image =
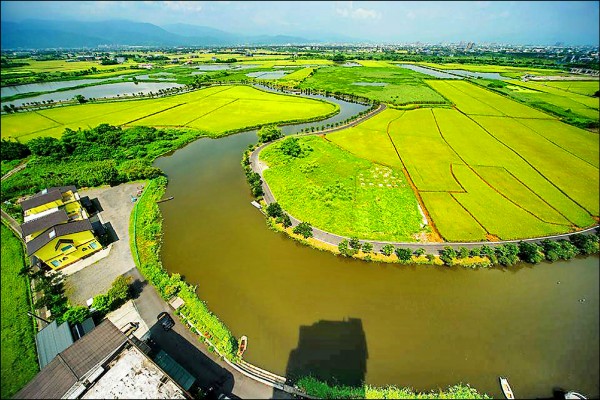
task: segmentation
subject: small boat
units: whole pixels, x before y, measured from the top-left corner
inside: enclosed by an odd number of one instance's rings
[[[252,201],[251,204],[255,207],[260,210],[262,208],[260,204],[258,202],[254,201]]]
[[[245,351],[247,347],[248,338],[245,335],[240,338],[237,355],[241,357]]]
[[[586,397],[581,394],[574,391],[570,391],[565,394],[565,399],[586,399]]]
[[[508,382],[507,378],[503,377],[500,377],[499,379],[502,390],[504,394],[507,399],[515,399],[513,392]]]

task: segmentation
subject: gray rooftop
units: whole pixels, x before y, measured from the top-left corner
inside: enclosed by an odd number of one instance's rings
[[[69,325],[67,321],[59,326],[55,320],[38,333],[35,338],[40,369],[44,368],[48,364],[61,352],[74,343],[71,333]]]
[[[68,216],[64,210],[58,210],[42,217],[31,220],[21,225],[22,234],[24,238],[25,237],[33,233],[45,230],[56,225],[64,223],[68,221]]]
[[[26,243],[27,255],[30,256],[54,239],[55,237],[59,237],[75,233],[93,230],[91,223],[88,219],[80,220],[57,225],[48,229],[38,236]],[[55,235],[51,238],[49,233],[53,230],[55,231]]]
[[[69,186],[50,187],[41,191],[41,192],[35,194],[28,199],[21,202],[21,206],[24,211],[45,204],[49,202],[58,200],[62,198],[62,194],[69,191],[76,192],[76,188],[73,184]]]

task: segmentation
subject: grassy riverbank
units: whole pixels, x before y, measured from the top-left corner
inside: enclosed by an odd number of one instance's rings
[[[0,227],[1,231],[1,289],[2,293],[1,300],[1,383],[1,395],[3,399],[11,397],[27,383],[39,370],[34,339],[35,335],[34,326],[31,319],[27,314],[31,307],[30,291],[28,278],[18,274],[25,265],[22,242],[8,229],[3,223]]]
[[[166,177],[159,177],[149,182],[143,194],[136,204],[130,220],[130,243],[136,265],[142,274],[158,291],[162,297],[166,300],[176,295],[182,298],[186,304],[177,311],[184,313],[189,320],[198,328],[205,339],[209,341],[226,357],[232,361],[237,359],[237,341],[227,327],[211,312],[203,301],[197,295],[196,288],[183,281],[178,274],[169,274],[162,265],[160,254],[162,239],[162,219],[159,208],[156,202],[161,199],[165,192],[167,181]]]
[[[433,391],[426,393],[415,392],[410,388],[400,388],[395,386],[377,387],[366,385],[360,387],[338,386],[330,385],[311,377],[306,377],[299,380],[296,384],[309,395],[324,399],[492,399],[486,394],[481,394],[475,389],[468,385],[458,384],[450,387],[445,390]]]

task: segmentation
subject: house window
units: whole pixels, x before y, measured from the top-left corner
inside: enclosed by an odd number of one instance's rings
[[[56,235],[56,233],[54,229],[53,230],[49,232],[49,238],[54,238]]]
[[[60,265],[60,261],[59,260],[55,260],[50,263],[55,267],[58,267]]]
[[[92,249],[96,249],[97,248],[97,244],[94,242],[92,242],[91,241],[90,246]]]
[[[69,244],[69,245],[66,246],[60,249],[62,250],[60,251],[64,252],[68,250],[73,247],[73,246]]]

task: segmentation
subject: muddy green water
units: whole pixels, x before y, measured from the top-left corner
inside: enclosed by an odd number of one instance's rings
[[[176,199],[160,204],[164,219],[163,263],[169,271],[180,273],[190,282],[198,285],[198,294],[237,336],[246,335],[250,338],[245,360],[278,374],[298,375],[310,370],[321,376],[334,376],[341,382],[351,383],[363,380],[372,385],[393,384],[427,390],[463,382],[498,398],[502,398],[497,379],[499,375],[508,377],[516,396],[522,398],[551,397],[553,388],[576,390],[590,397],[599,397],[599,257],[505,269],[475,270],[426,266],[400,266],[347,260],[303,246],[267,228],[264,217],[249,203],[252,199],[240,164],[241,152],[256,139],[255,133],[244,133],[216,140],[201,139],[155,162],[170,177],[166,195]]]

